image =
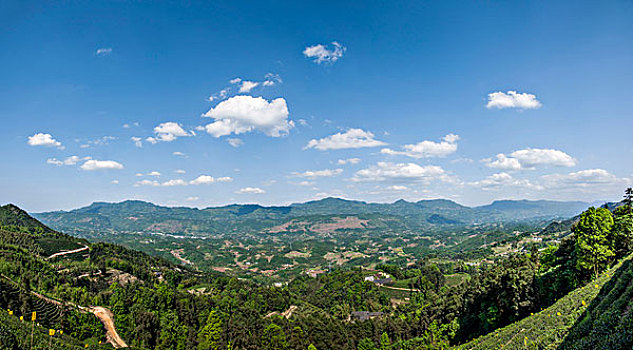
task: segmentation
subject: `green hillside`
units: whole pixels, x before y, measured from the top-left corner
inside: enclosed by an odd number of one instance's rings
[[[633,274],[632,255],[612,268],[601,274],[599,278],[571,292],[549,307],[522,320],[473,340],[469,343],[453,348],[459,350],[528,349],[596,349],[612,350],[619,349],[630,349],[633,342],[631,337],[632,331],[630,309],[633,302],[631,281]]]

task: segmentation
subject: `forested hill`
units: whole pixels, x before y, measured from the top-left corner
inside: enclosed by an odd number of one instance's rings
[[[581,202],[531,201],[498,201],[486,206],[476,207],[467,207],[448,200],[425,200],[414,202],[400,200],[393,203],[370,203],[333,198],[326,198],[321,200],[276,207],[268,207],[257,205],[233,205],[200,209],[184,207],[164,207],[141,201],[131,200],[118,203],[97,202],[85,207],[69,211],[59,211],[33,214],[39,219],[56,229],[68,232],[79,232],[89,230],[102,231],[155,232],[186,234],[207,234],[237,232],[255,232],[286,224],[295,219],[310,222],[344,216],[354,216],[365,222],[364,228],[389,226],[404,229],[416,229],[439,230],[452,227],[499,222],[511,222],[533,220],[544,220],[570,217],[578,214],[589,205]]]

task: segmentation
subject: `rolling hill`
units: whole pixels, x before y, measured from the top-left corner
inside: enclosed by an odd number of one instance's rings
[[[67,232],[96,231],[156,232],[176,234],[225,234],[245,232],[258,232],[299,219],[308,220],[314,218],[356,216],[367,214],[373,215],[366,228],[380,227],[385,220],[405,229],[423,229],[430,230],[478,224],[540,220],[571,217],[581,212],[589,204],[580,202],[533,201],[498,201],[486,206],[476,207],[469,207],[447,200],[425,200],[414,202],[400,200],[393,203],[370,203],[333,198],[326,198],[321,200],[294,204],[287,206],[268,207],[257,205],[232,205],[200,209],[184,207],[165,207],[142,201],[132,200],[116,203],[95,202],[89,206],[69,211],[57,211],[32,214],[37,218],[55,229]]]

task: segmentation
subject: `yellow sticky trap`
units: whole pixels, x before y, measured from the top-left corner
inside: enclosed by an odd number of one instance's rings
[[[23,321],[24,319],[24,317],[22,316],[20,316],[20,321]]]
[[[36,311],[32,312],[31,320],[34,321],[36,320],[36,312],[34,312]]]
[[[55,330],[53,329],[49,329],[49,336],[53,336],[55,334]]]

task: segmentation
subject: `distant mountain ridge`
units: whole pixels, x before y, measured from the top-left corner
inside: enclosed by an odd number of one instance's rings
[[[269,228],[297,218],[304,220],[324,220],[339,216],[362,216],[371,223],[367,227],[384,227],[388,221],[390,227],[420,230],[433,229],[499,222],[509,222],[568,218],[578,214],[588,207],[591,203],[577,202],[510,200],[496,201],[486,206],[468,207],[447,199],[422,200],[415,202],[400,200],[390,203],[373,203],[329,197],[324,199],[300,203],[294,203],[288,206],[264,206],[256,204],[237,204],[199,209],[187,207],[166,207],[139,200],[127,200],[119,203],[95,202],[88,206],[68,211],[57,211],[32,214],[37,218],[54,229],[71,232],[84,231],[102,231],[157,232],[179,234],[219,234],[264,231]]]

